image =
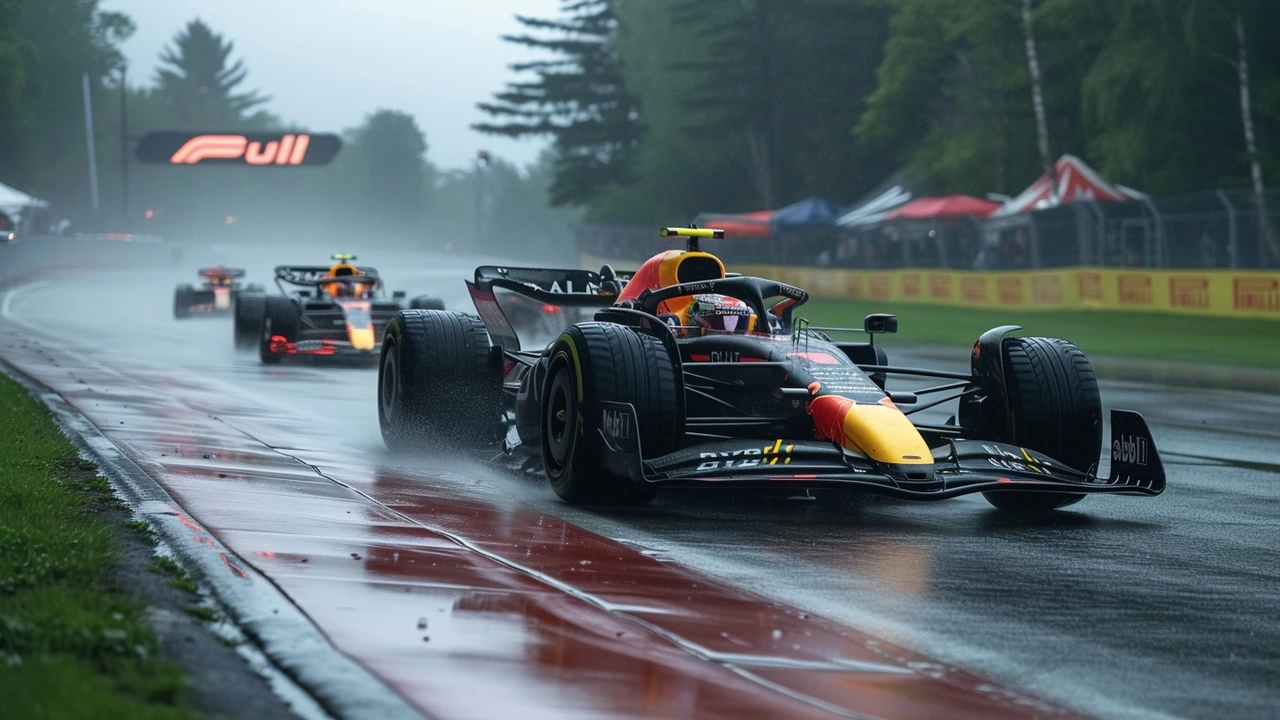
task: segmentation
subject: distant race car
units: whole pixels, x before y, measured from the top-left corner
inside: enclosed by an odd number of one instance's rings
[[[335,254],[332,266],[277,266],[274,278],[281,295],[260,293],[242,294],[235,309],[234,336],[236,349],[258,348],[263,363],[273,364],[288,356],[377,356],[379,342],[389,320],[404,308],[444,310],[443,300],[424,296],[405,302],[406,293],[397,291],[386,297],[382,280],[374,268],[353,266],[355,255]]]
[[[1143,418],[1136,412],[1112,410],[1109,476],[1098,476],[1104,419],[1097,382],[1086,355],[1067,340],[1005,336],[1018,327],[1000,326],[981,335],[973,349],[969,374],[893,366],[873,336],[898,329],[894,315],[870,315],[863,323],[869,342],[836,342],[830,334],[853,330],[813,327],[794,313],[809,297],[801,288],[761,278],[727,275],[719,258],[697,250],[697,237],[722,237],[721,231],[667,228],[663,235],[690,237],[688,250],[658,253],[634,273],[480,266],[468,287],[480,316],[431,310],[402,311],[390,322],[382,345],[378,398],[381,433],[392,450],[500,448],[531,469],[540,463],[557,495],[570,503],[644,503],[661,487],[676,485],[794,489],[848,487],[922,501],[980,492],[997,508],[1034,512],[1068,505],[1091,493],[1160,494],[1166,485],[1162,464]],[[912,414],[958,399],[958,414],[943,424],[913,423]],[[938,384],[911,392],[887,390],[888,377],[935,378]],[[515,297],[531,308],[549,307],[521,329],[507,313]],[[551,317],[558,318],[559,330],[546,332]]]
[[[262,293],[264,289],[261,285],[243,285],[238,281],[246,274],[244,269],[218,266],[199,269],[198,274],[203,281],[198,288],[190,284],[177,285],[174,294],[174,317],[180,319],[193,315],[212,314],[229,314],[232,310],[236,299],[241,293],[248,292]]]

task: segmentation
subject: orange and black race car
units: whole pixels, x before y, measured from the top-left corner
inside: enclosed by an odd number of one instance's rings
[[[280,295],[242,294],[236,305],[234,332],[235,344],[238,349],[258,348],[262,362],[272,364],[291,356],[375,356],[388,321],[405,307],[444,310],[444,303],[440,299],[423,296],[406,303],[406,293],[398,290],[387,297],[382,280],[375,268],[351,264],[357,257],[347,254],[334,254],[335,263],[329,266],[277,266],[274,272]]]
[[[199,269],[198,274],[202,281],[199,287],[189,284],[182,284],[175,287],[174,300],[174,317],[180,319],[193,315],[230,314],[240,293],[263,293],[262,286],[252,284],[244,285],[239,281],[246,274],[244,269],[218,266]]]
[[[860,329],[814,327],[796,314],[810,296],[801,288],[763,278],[729,275],[718,258],[697,249],[697,238],[722,236],[710,229],[667,228],[663,235],[689,237],[688,250],[658,253],[634,273],[480,267],[468,286],[480,317],[440,311],[404,311],[391,320],[383,340],[378,390],[380,431],[391,450],[412,450],[424,445],[496,448],[544,471],[557,495],[569,502],[610,504],[648,501],[660,487],[676,485],[764,488],[791,492],[816,488],[850,488],[918,500],[933,500],[980,492],[997,508],[1020,511],[1052,510],[1096,493],[1159,495],[1166,485],[1162,464],[1144,420],[1138,413],[1112,409],[1110,443],[1103,445],[1103,411],[1097,382],[1087,357],[1072,343],[1059,339],[1007,336],[1019,327],[1001,326],[980,335],[972,351],[970,373],[957,373],[893,365],[874,335],[898,330],[894,315],[869,315]],[[509,317],[512,296],[526,304],[561,308],[540,314],[529,333]],[[950,402],[959,405],[951,419],[940,423],[919,422],[916,413]],[[936,384],[908,391],[892,388],[904,378],[936,380]],[[868,342],[842,342],[832,337],[845,332],[866,332]],[[1099,474],[1102,449],[1109,449],[1110,473]]]

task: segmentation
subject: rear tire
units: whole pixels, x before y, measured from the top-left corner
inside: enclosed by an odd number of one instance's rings
[[[301,309],[291,298],[280,296],[265,297],[264,320],[259,340],[259,354],[263,364],[278,364],[283,356],[270,351],[272,337],[280,337],[289,342],[296,342],[299,334]]]
[[[1102,405],[1096,377],[1086,356],[1077,346],[1065,340],[1034,337],[1004,338],[1003,349],[1010,413],[1011,442],[1042,453],[1082,472],[1092,471],[1099,459],[1102,445]],[[1042,512],[1073,504],[1084,498],[1080,493],[1023,492],[984,492],[984,497],[998,509],[1025,512]]]
[[[398,313],[388,324],[382,343],[378,383],[378,414],[384,443],[393,451],[476,449],[501,439],[501,375],[490,363],[491,342],[483,324],[478,318],[461,313],[436,310],[405,310]]]
[[[443,311],[446,309],[443,299],[425,296],[420,296],[412,299],[409,306],[413,309],[430,310],[436,310]]]
[[[266,296],[262,293],[248,292],[241,292],[236,297],[233,313],[234,343],[235,348],[239,350],[251,350],[262,336],[264,329]]]
[[[175,288],[173,313],[176,319],[187,318],[190,314],[191,299],[194,294],[194,287],[189,284],[180,285]]]
[[[599,432],[604,401],[629,403],[635,408],[642,452],[651,458],[675,451],[684,435],[683,399],[674,363],[665,346],[657,339],[615,324],[591,322],[569,326],[553,345],[541,403],[541,437],[544,467],[554,492],[566,502],[577,504],[642,504],[654,498],[655,487],[613,474],[604,466],[602,441]]]

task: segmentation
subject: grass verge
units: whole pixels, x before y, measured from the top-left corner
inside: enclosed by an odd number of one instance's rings
[[[112,580],[119,553],[115,529],[96,516],[116,503],[108,484],[78,457],[74,447],[61,435],[49,415],[20,385],[0,373],[0,527],[0,692],[6,717],[109,718],[165,719],[197,717],[187,707],[182,669],[158,656],[156,636],[143,620],[144,607]]]
[[[797,313],[817,325],[861,327],[864,315],[875,312],[893,312],[899,317],[899,333],[889,344],[936,345],[970,347],[981,333],[1000,324],[1022,324],[1022,334],[1058,337],[1070,340],[1090,355],[1147,360],[1163,360],[1218,365],[1280,369],[1280,324],[1275,321],[1110,311],[1030,311],[973,309],[949,306],[845,300],[813,299]]]

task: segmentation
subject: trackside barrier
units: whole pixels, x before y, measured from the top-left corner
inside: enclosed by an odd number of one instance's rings
[[[930,269],[862,270],[777,266],[743,265],[729,269],[743,274],[768,277],[807,289],[816,298],[838,298],[990,308],[1021,308],[1031,310],[1080,309],[1170,313],[1275,320],[1280,321],[1280,271],[1211,270],[1183,271],[1082,267],[1014,272],[942,271]],[[583,254],[580,259],[584,268],[597,269],[606,262],[624,270],[640,263]]]

